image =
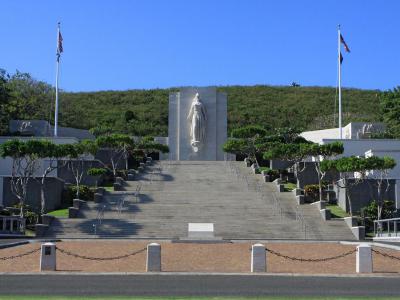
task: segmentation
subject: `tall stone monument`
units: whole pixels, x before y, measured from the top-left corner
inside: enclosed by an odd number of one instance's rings
[[[227,138],[227,95],[218,91],[213,87],[208,87],[204,88],[182,88],[178,93],[170,93],[169,100],[169,115],[168,144],[170,149],[169,160],[206,160],[210,161],[217,160],[224,160],[224,153],[221,149]]]

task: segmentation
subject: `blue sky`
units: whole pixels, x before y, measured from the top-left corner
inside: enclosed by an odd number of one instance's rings
[[[0,67],[12,73],[17,69],[31,73],[35,78],[54,84],[55,68],[56,24],[61,21],[64,46],[61,68],[60,87],[68,91],[85,91],[175,87],[191,85],[252,85],[257,84],[286,85],[294,81],[307,86],[335,86],[337,75],[337,23],[342,24],[342,33],[352,52],[344,54],[343,71],[343,86],[384,90],[400,85],[400,17],[400,1],[394,0],[301,1],[213,0],[146,0],[138,1],[48,0],[36,1],[0,0]]]

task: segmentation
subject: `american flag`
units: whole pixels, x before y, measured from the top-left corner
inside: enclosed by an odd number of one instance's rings
[[[58,37],[58,42],[57,53],[60,54],[63,52],[63,44],[62,46],[63,39],[60,31],[59,30]]]
[[[341,42],[343,45],[347,53],[348,51],[350,53],[351,52],[348,46],[344,40],[343,36],[340,34],[340,38]]]

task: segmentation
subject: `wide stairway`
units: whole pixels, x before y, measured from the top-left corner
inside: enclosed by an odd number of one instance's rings
[[[292,192],[277,193],[274,183],[261,183],[261,176],[252,174],[250,168],[246,168],[242,162],[188,161],[160,161],[146,167],[145,172],[141,173],[135,181],[125,181],[124,191],[114,192],[107,192],[102,203],[87,202],[76,219],[56,219],[48,231],[48,236],[60,238],[85,238],[104,237],[185,239],[188,235],[188,223],[214,223],[215,237],[226,239],[304,239],[317,240],[354,240],[354,236],[342,220],[323,221],[316,207],[309,205],[296,206]],[[140,189],[139,197],[134,195],[139,185]]]

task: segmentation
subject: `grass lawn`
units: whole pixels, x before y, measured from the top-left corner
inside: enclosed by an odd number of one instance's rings
[[[110,192],[114,191],[113,184],[114,183],[110,182],[105,184],[102,186],[98,186],[103,188],[107,191]]]
[[[291,191],[295,189],[296,187],[297,189],[297,185],[294,183],[290,183],[290,182],[288,183],[284,183],[284,187],[285,191]]]
[[[325,208],[330,209],[332,218],[342,218],[347,217],[350,215],[347,213],[341,208],[337,205],[335,205],[329,204],[325,206],[327,207]]]
[[[114,190],[113,186],[102,186],[102,189],[103,187],[106,191],[110,192],[114,191]]]
[[[370,300],[377,299],[381,300],[398,299],[398,297],[292,297],[294,296],[288,297],[129,297],[111,296],[93,297],[89,296],[85,297],[73,296],[67,297],[69,296],[0,296],[0,300],[63,300],[67,300],[71,299],[76,300],[107,300],[111,299],[122,300],[159,300],[166,299],[170,300],[174,299],[179,300],[204,300],[208,299],[215,300],[226,300],[230,299],[239,300],[251,299],[268,300],[288,300],[290,299],[305,300],[358,300],[365,299]]]
[[[64,208],[66,209],[61,209],[57,210],[47,213],[49,215],[60,218],[65,218],[63,217],[67,218],[68,216],[68,208]]]
[[[29,229],[25,229],[25,236],[30,237],[35,237],[36,235],[36,233],[34,231]]]

